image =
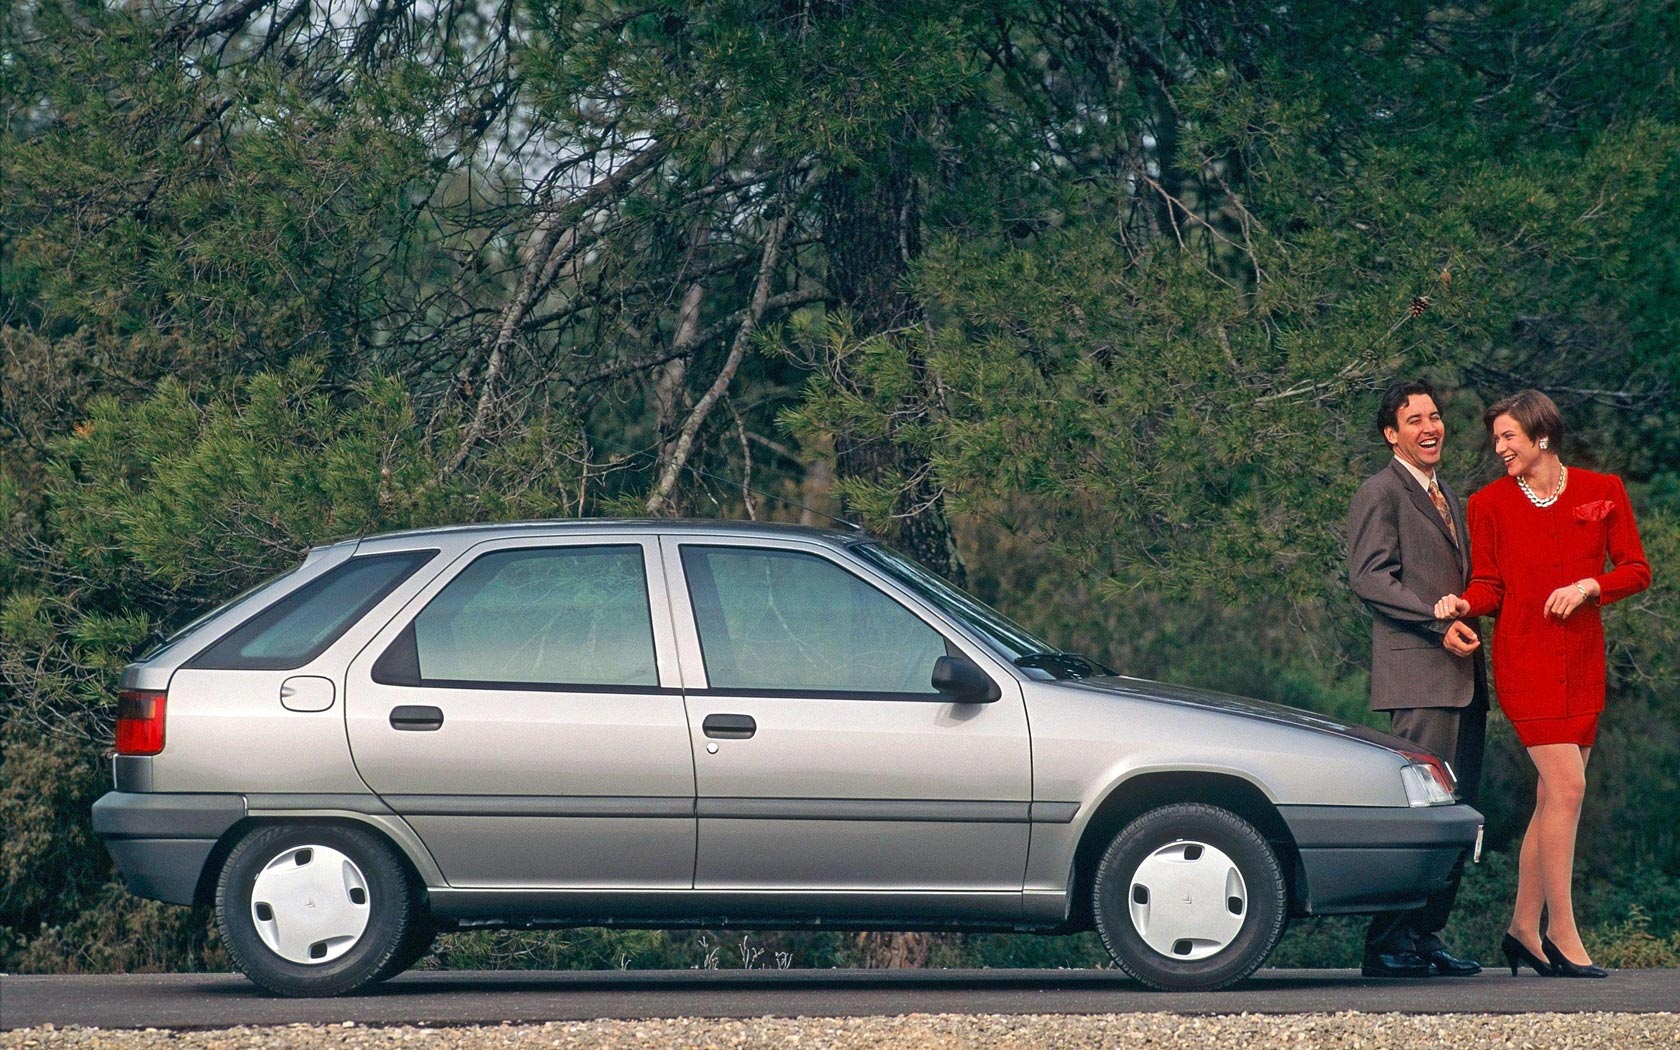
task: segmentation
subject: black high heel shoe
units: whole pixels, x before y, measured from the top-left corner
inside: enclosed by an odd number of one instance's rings
[[[1568,978],[1605,978],[1610,975],[1607,970],[1590,964],[1584,965],[1574,964],[1548,938],[1542,936],[1542,948],[1552,966],[1553,975]]]
[[[1512,977],[1518,976],[1520,965],[1525,964],[1533,968],[1537,975],[1545,977],[1556,976],[1553,967],[1546,961],[1535,955],[1519,940],[1506,932],[1501,943],[1501,949],[1511,969]]]

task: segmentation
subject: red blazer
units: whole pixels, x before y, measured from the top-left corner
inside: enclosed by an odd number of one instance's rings
[[[1571,467],[1563,494],[1550,508],[1535,507],[1510,476],[1497,479],[1470,497],[1468,507],[1472,567],[1471,581],[1462,596],[1471,604],[1471,617],[1497,613],[1493,649],[1494,679],[1500,705],[1511,720],[1588,715],[1603,710],[1605,690],[1605,649],[1600,607],[1645,590],[1651,579],[1625,487],[1617,476]],[[1588,601],[1563,622],[1545,616],[1542,608],[1555,588],[1594,577],[1602,590],[1597,603]]]

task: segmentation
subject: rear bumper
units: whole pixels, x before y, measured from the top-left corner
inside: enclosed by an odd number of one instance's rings
[[[1448,806],[1408,808],[1390,807],[1284,806],[1278,807],[1294,838],[1299,856],[1296,911],[1307,916],[1411,909],[1422,905],[1429,895],[1449,884],[1456,867],[1477,847],[1484,817],[1466,804]]]
[[[239,794],[159,794],[113,791],[100,798],[92,808],[93,826],[121,872],[130,891],[139,896],[177,904],[192,904],[207,861],[221,835],[247,815],[246,798]]]

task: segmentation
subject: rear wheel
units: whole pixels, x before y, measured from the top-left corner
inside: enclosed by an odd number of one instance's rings
[[[287,996],[332,996],[350,993],[401,971],[393,965],[416,946],[420,937],[415,893],[403,864],[383,838],[363,829],[331,825],[268,825],[253,830],[234,847],[223,866],[216,893],[217,920],[234,964],[260,987]]]
[[[1120,968],[1145,984],[1164,990],[1209,990],[1223,988],[1251,974],[1271,952],[1282,933],[1287,914],[1287,889],[1281,867],[1270,845],[1251,824],[1227,810],[1200,804],[1174,804],[1152,810],[1135,819],[1114,839],[1099,864],[1094,885],[1094,917],[1104,945]]]

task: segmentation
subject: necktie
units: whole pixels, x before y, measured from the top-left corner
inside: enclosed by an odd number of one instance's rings
[[[1456,531],[1448,505],[1436,480],[1432,478],[1430,482],[1428,492],[1432,503],[1444,522],[1452,542],[1456,545],[1457,541]]]

